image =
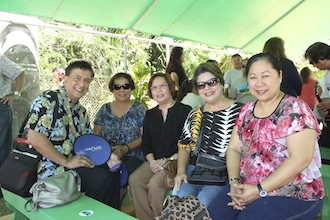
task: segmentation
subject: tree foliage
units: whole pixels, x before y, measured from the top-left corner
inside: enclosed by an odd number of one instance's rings
[[[39,62],[41,78],[46,77],[52,77],[51,70],[56,66],[66,67],[71,61],[83,59],[91,63],[95,72],[95,79],[90,88],[89,92],[83,99],[84,104],[90,114],[92,119],[99,107],[104,103],[111,100],[112,96],[108,89],[108,82],[111,76],[119,72],[124,72],[125,69],[124,54],[125,43],[127,43],[127,73],[131,74],[137,88],[132,93],[135,100],[147,105],[149,98],[147,94],[147,88],[150,77],[153,72],[164,72],[166,65],[166,46],[162,44],[158,44],[135,40],[127,40],[103,35],[92,34],[65,30],[59,30],[44,28],[39,28],[39,42],[38,46],[39,54]],[[217,61],[224,72],[231,67],[230,56],[222,54],[184,47],[185,59],[183,65],[189,78],[192,78],[194,69],[201,63],[209,59],[213,59]],[[61,24],[86,30],[114,33],[124,35],[131,32],[124,30],[100,27],[92,27],[83,25],[71,24]],[[135,37],[149,38],[161,40],[161,37],[152,36],[147,34],[134,32]],[[187,45],[208,47],[202,44],[185,42]],[[43,84],[41,90],[49,89],[52,82],[49,85]],[[49,23],[54,21],[44,21]],[[181,43],[179,40],[174,42]]]

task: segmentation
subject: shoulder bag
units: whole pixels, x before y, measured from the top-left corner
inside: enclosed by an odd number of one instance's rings
[[[177,159],[167,159],[164,165],[164,170],[166,174],[165,179],[165,188],[166,190],[170,190],[173,189],[174,185],[175,185],[174,180],[175,177],[177,173]]]
[[[37,181],[37,167],[40,160],[42,156],[30,145],[29,145],[26,139],[18,137],[14,142],[13,149],[9,156],[6,159],[0,169],[0,181],[1,187],[23,197],[28,197],[32,195],[29,192],[30,187]],[[28,119],[28,115],[22,125],[19,132],[20,137],[23,133],[24,127]]]
[[[73,170],[70,170],[54,176],[52,176],[42,180],[39,180],[31,187],[30,192],[33,196],[30,200],[25,203],[25,208],[28,212],[37,210],[39,208],[49,208],[69,203],[79,198],[80,197],[81,181],[80,177],[77,172]],[[28,209],[27,205],[32,202],[32,208]]]
[[[189,183],[199,185],[225,185],[228,179],[227,174],[226,162],[225,158],[200,152],[200,148],[202,136],[203,128],[203,118],[201,122],[197,140],[193,155],[197,157],[195,168],[187,177]]]

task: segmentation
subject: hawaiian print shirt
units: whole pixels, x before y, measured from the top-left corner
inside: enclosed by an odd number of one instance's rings
[[[74,145],[75,138],[73,134],[69,132],[68,113],[66,112],[71,111],[74,126],[78,133],[82,134],[80,122],[80,117],[82,117],[82,121],[85,123],[86,133],[92,133],[92,132],[86,110],[79,102],[72,109],[67,109],[63,99],[59,90],[54,91],[45,91],[38,96],[33,102],[30,109],[28,122],[25,127],[25,131],[32,129],[45,135],[52,143],[57,151],[69,158],[72,157],[73,143]],[[41,179],[64,172],[64,167],[54,163],[45,157],[42,157],[38,167],[38,178]],[[69,102],[71,102],[64,87],[61,87],[62,92],[66,95]]]
[[[146,113],[146,109],[141,103],[135,102],[125,115],[119,118],[111,112],[110,102],[101,106],[95,117],[94,122],[95,125],[103,126],[101,135],[104,139],[108,141],[112,147],[118,145],[125,145],[133,141],[141,136],[140,128],[142,128],[144,119]],[[141,148],[137,148],[125,154],[127,156],[131,156],[136,157],[144,161],[144,156]]]
[[[247,103],[242,109],[236,122],[239,137],[242,142],[242,149],[240,167],[240,173],[242,182],[248,184],[258,184],[274,172],[289,156],[286,140],[286,137],[306,129],[315,129],[319,135],[320,131],[316,118],[306,103],[299,99],[288,95],[285,95],[273,113],[269,117],[263,118],[258,118],[254,116],[253,112],[256,102]],[[320,199],[324,197],[324,186],[319,168],[321,167],[321,160],[319,146],[316,140],[314,153],[312,161],[309,166],[305,169],[291,182],[273,191],[268,193],[268,195],[275,196],[286,196],[308,201]]]

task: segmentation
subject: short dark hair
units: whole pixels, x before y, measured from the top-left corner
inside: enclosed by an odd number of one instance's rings
[[[330,58],[330,46],[324,43],[320,42],[317,42],[309,46],[305,53],[305,58],[310,60],[311,61],[315,63],[319,60],[321,59],[325,59],[329,60]]]
[[[70,75],[73,69],[78,69],[87,70],[91,71],[92,75],[92,79],[94,76],[94,72],[92,68],[91,64],[85,61],[75,61],[71,63],[70,63],[68,67],[65,70],[65,75],[68,76]]]
[[[183,98],[188,94],[186,93],[192,92],[193,86],[192,81],[187,79],[185,80],[184,80],[179,88],[176,99],[176,101],[181,102]]]
[[[130,87],[131,85],[131,90],[134,90],[135,89],[135,85],[133,80],[131,76],[130,75],[126,73],[121,72],[119,73],[118,73],[111,77],[110,81],[109,82],[108,87],[111,93],[112,91],[113,93],[114,84],[116,79],[120,78],[124,78],[128,80]]]
[[[269,53],[261,53],[254,55],[249,59],[247,63],[246,68],[247,76],[250,70],[251,65],[255,62],[259,61],[260,60],[264,60],[268,61],[271,65],[278,73],[280,75],[281,70],[281,66],[279,61],[278,58],[273,55]]]
[[[152,84],[155,79],[155,78],[159,77],[163,77],[168,85],[172,98],[176,97],[175,96],[176,91],[175,90],[174,84],[170,77],[169,78],[169,74],[165,74],[161,72],[156,72],[158,73],[153,74],[150,79],[148,85],[148,95],[150,99],[154,98],[152,97],[151,88]]]
[[[218,62],[216,60],[210,59],[205,62],[207,62],[214,63],[212,64],[218,65]]]
[[[232,59],[236,57],[238,57],[242,59],[242,58],[240,54],[234,54],[233,56],[232,54]]]
[[[193,80],[193,85],[196,89],[197,87],[197,80],[198,76],[202,74],[202,73],[209,72],[215,76],[213,77],[217,77],[216,78],[220,79],[220,84],[223,85],[224,85],[224,81],[223,74],[219,67],[218,66],[214,64],[209,62],[204,62],[206,63],[201,63],[196,69],[194,73]]]
[[[311,76],[312,71],[307,67],[304,67],[300,72],[300,73],[302,80],[303,83],[307,83]]]

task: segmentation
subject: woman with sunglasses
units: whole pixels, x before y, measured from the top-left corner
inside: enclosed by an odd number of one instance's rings
[[[178,165],[177,174],[175,178],[175,185],[174,192],[177,188],[177,194],[180,198],[190,194],[193,194],[205,205],[213,219],[218,210],[209,208],[210,202],[223,190],[224,186],[210,185],[196,185],[188,183],[187,177],[195,168],[197,156],[191,153],[195,150],[198,136],[200,136],[199,152],[220,157],[225,160],[227,149],[234,123],[241,107],[242,106],[231,99],[224,97],[224,82],[223,75],[218,66],[207,62],[199,65],[195,71],[193,79],[193,85],[197,88],[199,96],[206,102],[203,106],[194,108],[189,114],[187,118],[180,138],[178,142]],[[202,131],[200,135],[198,133]]]
[[[165,186],[165,177],[164,166],[167,159],[176,159],[177,155],[177,143],[183,127],[184,122],[191,108],[191,107],[175,101],[173,98],[175,92],[173,83],[169,76],[162,73],[157,73],[151,76],[148,86],[148,93],[149,97],[156,101],[159,105],[147,111],[143,126],[142,146],[141,147],[147,161],[142,164],[129,178],[129,184],[135,208],[136,217],[141,220],[149,220],[156,216],[158,216],[163,209],[163,203],[166,191]]]
[[[94,134],[100,135],[110,143],[113,152],[126,166],[129,175],[144,162],[144,156],[140,147],[142,140],[141,136],[144,117],[145,117],[146,109],[141,103],[131,100],[131,94],[135,87],[134,82],[129,74],[125,73],[117,73],[110,79],[108,87],[115,97],[113,101],[102,105],[95,117],[94,122]],[[126,190],[126,186],[121,188],[121,201],[125,194]]]

